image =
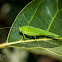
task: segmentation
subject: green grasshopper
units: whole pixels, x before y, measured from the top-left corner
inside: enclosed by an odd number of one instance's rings
[[[50,32],[37,28],[30,26],[26,26],[28,25],[20,27],[19,26],[19,31],[22,32],[22,33],[25,38],[24,34],[29,36],[33,36],[36,37],[34,36],[46,35],[47,36],[48,35],[56,37],[54,38],[59,38],[60,36],[56,34]]]
[[[32,36],[34,36],[36,40],[36,36],[41,36],[42,35],[49,36],[47,35],[55,37],[53,38],[55,39],[60,39],[61,41],[61,37],[58,35],[48,31],[38,28],[37,28],[30,26],[26,26],[28,25],[24,26],[18,28],[19,30],[23,35],[21,39],[23,39],[23,37],[26,38],[25,35]],[[39,43],[38,45],[40,46]],[[37,41],[37,43],[38,43],[38,42]]]
[[[39,28],[35,28],[36,27],[28,26],[28,25],[20,27],[16,31],[19,29],[20,32],[22,32],[23,35],[25,39],[25,35],[28,35],[28,36],[34,36],[34,37],[43,35],[48,36],[49,35],[49,36],[53,36],[54,38],[61,39],[62,37],[59,36],[59,35],[53,33]],[[0,29],[10,28],[10,27],[5,27]],[[15,32],[14,30],[13,30]],[[24,35],[24,34],[26,34]]]
[[[24,34],[30,36],[34,36],[34,37],[43,35],[47,36],[49,36],[47,35],[52,36],[56,38],[62,38],[60,36],[51,32],[38,28],[37,28],[30,26],[26,25],[26,26],[19,27],[16,31],[19,29],[20,33],[21,31],[23,35],[25,38]],[[0,28],[0,29],[11,28],[9,27],[3,27],[5,28]],[[15,32],[14,29],[13,32]]]

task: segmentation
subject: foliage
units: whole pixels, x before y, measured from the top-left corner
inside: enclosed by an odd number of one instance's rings
[[[45,39],[40,41],[35,41],[29,42],[31,41],[18,43],[16,42],[20,41],[21,41],[22,36],[19,32],[19,30],[17,30],[19,27],[20,25],[20,27],[26,25],[32,26],[38,28],[46,30],[59,35],[62,36],[62,24],[61,26],[62,22],[61,19],[62,21],[62,3],[61,5],[62,1],[62,0],[34,0],[32,1],[25,6],[22,10],[23,11],[20,11],[15,20],[13,23],[8,35],[7,40],[8,43],[12,43],[11,47],[12,46],[19,47],[24,48],[22,47],[29,48],[29,50],[32,50],[32,48],[34,53],[34,50],[36,54],[38,52],[42,52],[42,48],[43,49],[51,53],[62,57],[62,41],[60,40],[56,40],[50,39],[52,40],[47,40],[44,38]],[[28,39],[31,40],[30,37],[27,37],[27,41]],[[13,44],[13,42],[15,42],[18,44]],[[15,32],[13,32],[14,29]],[[40,46],[38,45],[39,44],[40,44]],[[37,44],[37,42],[39,43]],[[40,54],[42,53],[38,53]],[[15,31],[16,30],[18,31]]]

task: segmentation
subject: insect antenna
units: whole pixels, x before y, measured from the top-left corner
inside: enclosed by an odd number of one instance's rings
[[[2,27],[4,28],[0,28],[1,29],[6,29],[11,27]]]

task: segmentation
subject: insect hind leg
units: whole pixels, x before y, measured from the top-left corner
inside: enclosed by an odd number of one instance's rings
[[[26,37],[23,33],[23,37],[25,41]]]

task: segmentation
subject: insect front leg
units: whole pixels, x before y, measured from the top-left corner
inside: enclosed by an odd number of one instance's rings
[[[23,33],[23,35],[25,41],[26,37]]]
[[[24,39],[25,41],[26,37],[22,32],[23,36],[21,38],[22,41]]]
[[[23,39],[23,37],[25,41],[26,38],[24,34],[23,35],[21,39],[22,41]]]

